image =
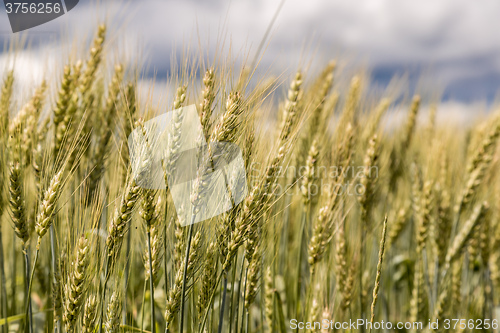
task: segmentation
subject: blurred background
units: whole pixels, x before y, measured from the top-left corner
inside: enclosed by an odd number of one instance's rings
[[[321,66],[330,59],[337,58],[344,68],[361,67],[368,69],[370,86],[385,87],[394,76],[404,76],[411,91],[425,75],[429,90],[434,90],[446,107],[467,111],[472,104],[480,103],[492,105],[500,85],[500,19],[500,2],[492,0],[478,2],[464,0],[418,1],[384,0],[303,0],[271,0],[205,1],[195,0],[175,1],[155,0],[98,2],[87,0],[81,0],[76,8],[56,20],[14,36],[11,31],[3,3],[0,4],[0,43],[5,47],[12,44],[12,39],[25,39],[23,46],[26,50],[16,61],[16,70],[30,81],[40,75],[42,69],[51,68],[52,64],[42,63],[40,54],[49,54],[52,59],[63,58],[74,46],[64,42],[75,34],[81,35],[82,40],[90,40],[99,21],[105,19],[114,27],[117,48],[142,64],[144,69],[142,80],[154,78],[166,80],[171,69],[172,54],[178,58],[185,52],[196,54],[201,49],[212,57],[222,50],[230,50],[240,63],[251,63],[278,8],[283,5],[265,41],[259,68],[264,71],[273,70],[276,75],[293,73],[299,66]],[[13,61],[4,52],[0,57],[0,69]]]

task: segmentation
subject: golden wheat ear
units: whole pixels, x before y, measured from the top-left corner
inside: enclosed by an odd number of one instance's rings
[[[62,175],[64,171],[64,168],[61,168],[61,170],[55,174],[51,180],[49,185],[43,196],[39,209],[36,222],[35,229],[38,235],[40,241],[41,239],[46,233],[53,222],[54,218],[54,210],[56,206],[58,200],[61,194],[62,186]]]
[[[118,291],[114,291],[108,303],[106,314],[106,320],[104,324],[105,330],[106,333],[116,333],[120,332],[120,328],[121,308],[122,303],[120,294]]]
[[[63,287],[64,291],[63,312],[63,321],[65,325],[66,332],[72,332],[76,331],[76,324],[87,289],[88,279],[88,274],[87,269],[89,262],[89,256],[90,246],[89,241],[85,236],[81,236],[77,242],[76,252],[69,279]]]
[[[10,70],[5,77],[0,91],[0,133],[6,133],[7,129],[9,125],[9,120],[11,108],[13,91],[14,79],[14,70]]]
[[[81,325],[82,333],[90,333],[95,331],[96,322],[98,309],[98,301],[96,295],[91,294],[87,299],[83,307],[83,315],[81,321]]]
[[[9,170],[9,192],[10,196],[9,200],[11,215],[14,227],[14,231],[16,235],[22,242],[24,248],[29,239],[29,236],[25,206],[22,175],[22,171],[18,162],[16,163],[11,163]]]

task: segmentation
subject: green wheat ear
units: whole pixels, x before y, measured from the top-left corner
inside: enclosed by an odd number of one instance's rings
[[[115,291],[112,295],[109,301],[106,313],[105,332],[108,333],[118,333],[120,330],[121,303],[119,292]]]
[[[60,198],[62,186],[62,176],[64,169],[62,168],[59,172],[55,174],[51,180],[49,185],[43,196],[43,198],[40,204],[36,222],[35,229],[40,240],[44,236],[53,222],[54,218],[54,210],[56,206],[58,199]]]

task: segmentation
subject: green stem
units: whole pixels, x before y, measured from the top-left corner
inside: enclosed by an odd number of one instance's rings
[[[229,331],[227,332],[232,332],[233,311],[234,307],[234,284],[236,276],[237,264],[238,257],[235,258],[236,261],[233,266],[232,270],[233,270],[232,274],[232,278],[231,283],[232,281],[231,288],[230,304],[229,325]]]
[[[1,226],[0,224],[0,289],[1,287],[0,294],[2,311],[1,312],[2,318],[8,318],[7,305],[6,282],[5,272],[4,259],[3,246]],[[2,327],[2,333],[8,333],[9,330],[7,321]],[[0,216],[1,219],[1,213]]]
[[[168,295],[168,273],[167,275],[168,269],[167,271],[168,266],[167,247],[167,230],[168,208],[168,187],[167,187],[165,195],[165,207],[164,224],[163,222],[164,228],[163,242],[164,258],[164,269],[165,295]]]
[[[14,231],[12,231],[12,258],[11,281],[11,304],[10,309],[11,313],[8,315],[15,315],[17,310],[17,305],[16,300],[18,299],[14,296],[17,295],[17,260],[17,253],[16,244],[17,236],[16,236]]]
[[[55,233],[53,224],[51,224],[49,229],[50,235],[51,260],[52,274],[53,282],[55,282],[56,276],[56,268],[57,270],[56,263],[56,258],[55,237]],[[61,331],[60,328],[60,319],[57,319],[56,324],[55,322],[54,332],[56,333]],[[55,314],[59,310],[55,308],[54,309],[54,315],[58,318],[60,317]],[[53,286],[58,284],[53,283]],[[61,291],[55,291],[58,293]]]
[[[141,305],[141,331],[144,331],[144,311],[145,295],[147,287],[147,281],[144,281],[143,293],[143,297]]]
[[[28,311],[28,323],[29,333],[33,333],[33,324],[32,311],[31,294],[29,289],[30,281],[29,283],[30,277],[30,266],[29,253],[27,248],[25,248],[24,251],[25,262],[25,266],[26,292],[26,296]]]
[[[238,283],[237,290],[238,291],[236,301],[235,321],[235,332],[238,332],[238,328],[239,306],[240,302],[241,288],[243,276],[243,274],[245,266],[245,258],[243,258],[242,261]],[[243,294],[243,303],[244,301],[244,295],[245,291]]]
[[[245,304],[246,295],[247,283],[248,276],[249,264],[248,264],[245,270],[245,279],[243,293],[243,304]],[[245,306],[242,312],[241,325],[241,333],[243,333],[244,324],[245,320],[245,312],[249,311],[248,310]],[[244,262],[243,260],[243,266],[244,264],[245,260]],[[242,269],[243,271],[243,267],[242,265]],[[246,310],[248,311],[245,311]]]
[[[99,315],[99,333],[102,333],[103,323],[104,308],[106,293],[106,289],[109,278],[109,273],[108,275],[109,269],[109,257],[106,257],[105,279],[102,288],[101,307]]]
[[[360,265],[358,277],[359,279],[359,294],[360,314],[360,318],[364,320],[365,316],[363,300],[363,277],[364,259],[365,253],[364,249],[365,237],[365,227],[363,224],[360,229],[360,237],[359,241],[360,247],[360,261],[359,265]],[[359,332],[364,333],[365,330],[363,324]]]
[[[155,314],[154,293],[154,283],[153,270],[152,265],[153,265],[152,261],[151,240],[151,235],[149,230],[148,229],[147,236],[148,247],[149,257],[149,269],[150,291],[150,295],[151,317],[151,332],[154,333],[156,332],[155,327]]]
[[[222,301],[221,303],[219,320],[218,329],[218,333],[222,333],[223,323],[225,306],[225,302],[227,290],[227,274],[228,273],[224,272],[223,289]]]
[[[308,214],[306,205],[304,205],[302,212],[300,229],[299,233],[298,252],[297,274],[296,297],[296,307],[295,318],[299,319],[300,307],[300,297],[302,286],[301,274],[302,268],[303,247],[305,227],[306,222],[307,218],[307,214]]]
[[[37,243],[35,255],[34,259],[33,266],[28,282],[28,287],[27,294],[30,295],[31,295],[32,285],[33,279],[37,261],[38,259],[39,250],[41,242],[41,238],[39,236]],[[27,319],[29,315],[29,306],[26,306],[26,310],[25,313]]]
[[[127,303],[127,291],[129,282],[130,262],[130,258],[131,236],[131,232],[128,232],[127,236],[126,251],[126,258],[127,258],[125,266],[124,279],[125,277],[124,286],[123,302],[122,311],[122,324],[125,325],[126,323],[126,319],[127,309],[126,311]]]

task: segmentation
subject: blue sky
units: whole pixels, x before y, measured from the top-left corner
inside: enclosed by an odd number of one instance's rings
[[[471,1],[460,0],[420,1],[392,0],[311,0],[305,1],[287,0],[274,26],[260,67],[266,69],[272,66],[279,73],[293,70],[314,56],[316,63],[335,57],[352,66],[362,66],[371,70],[372,84],[386,84],[394,74],[408,73],[414,85],[422,72],[429,74],[432,83],[444,90],[443,99],[467,103],[486,100],[492,101],[500,87],[500,19],[500,2],[495,0]],[[197,48],[199,36],[202,46],[213,51],[224,41],[241,57],[246,54],[253,55],[280,1],[272,0],[204,1],[197,0],[169,1],[162,0],[120,1],[107,0],[102,2],[82,0],[74,10],[52,22],[28,31],[28,35],[33,42],[32,53],[36,54],[62,47],[63,35],[76,34],[83,38],[93,32],[99,19],[107,18],[117,30],[116,35],[127,41],[128,45],[148,61],[150,74],[156,72],[159,78],[168,76],[172,51],[188,46]],[[0,8],[0,44],[12,36],[2,4]]]

